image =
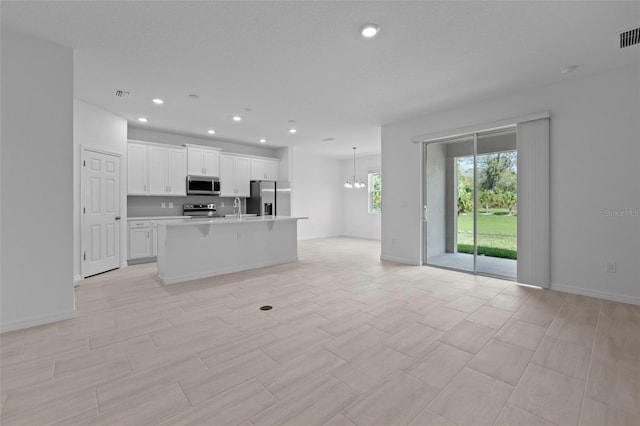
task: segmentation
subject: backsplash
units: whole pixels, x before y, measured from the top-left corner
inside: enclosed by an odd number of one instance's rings
[[[183,212],[183,204],[216,204],[218,214],[233,214],[233,204],[234,198],[214,196],[197,196],[196,195],[181,197],[147,196],[127,196],[127,217],[134,217],[163,216],[180,216]],[[242,198],[243,203],[242,208],[242,213],[246,212],[246,199]],[[165,208],[162,208],[162,203],[165,203]],[[173,203],[173,207],[170,207],[170,203]]]

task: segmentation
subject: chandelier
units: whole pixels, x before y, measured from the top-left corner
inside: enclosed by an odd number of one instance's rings
[[[345,188],[361,188],[365,187],[365,183],[356,180],[356,147],[353,147],[353,158],[354,156],[353,162],[354,166],[353,167],[353,180],[347,180],[344,185]]]

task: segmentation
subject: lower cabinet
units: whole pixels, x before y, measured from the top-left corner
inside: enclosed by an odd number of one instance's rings
[[[150,221],[129,221],[128,240],[128,259],[138,259],[151,257],[155,256],[153,248],[154,244],[152,230],[152,225]]]
[[[146,263],[141,259],[148,259],[149,262],[155,261],[154,257],[157,257],[158,229],[158,222],[164,219],[158,219],[156,220],[145,220],[137,221],[133,220],[129,221],[128,238],[128,260],[142,260],[134,263]]]

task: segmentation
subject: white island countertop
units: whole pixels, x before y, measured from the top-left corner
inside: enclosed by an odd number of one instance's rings
[[[156,220],[166,220],[187,219],[191,217],[192,216],[144,216],[142,217],[129,217],[128,216],[127,221],[137,221]]]
[[[293,221],[303,219],[308,219],[308,217],[276,216],[244,216],[239,219],[234,217],[226,217],[208,218],[204,217],[200,218],[196,217],[185,219],[181,218],[181,219],[170,220],[159,224],[159,226],[175,227],[176,226],[191,226],[207,224],[215,225],[236,224],[241,223],[272,222]]]
[[[158,222],[158,250],[157,263],[159,276],[165,284],[170,284],[285,263],[297,261],[297,221],[307,217],[273,216],[246,216],[239,219],[234,217],[177,219]]]

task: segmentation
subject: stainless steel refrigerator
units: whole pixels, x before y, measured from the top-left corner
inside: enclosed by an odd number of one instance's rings
[[[291,188],[289,182],[277,181],[251,181],[250,192],[250,198],[247,199],[247,214],[267,215],[291,216]]]

